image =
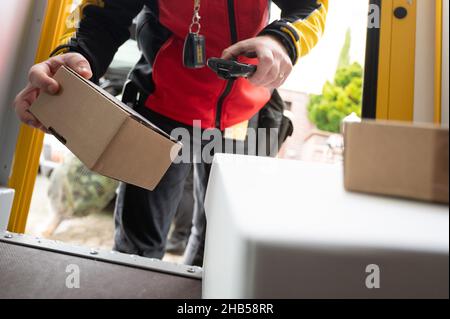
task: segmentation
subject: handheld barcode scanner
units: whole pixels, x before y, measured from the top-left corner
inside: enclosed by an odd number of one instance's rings
[[[241,77],[247,78],[251,76],[255,73],[257,69],[256,65],[247,64],[238,62],[237,61],[227,60],[216,58],[210,58],[207,62],[208,67],[214,71],[218,76],[226,80],[234,79]]]

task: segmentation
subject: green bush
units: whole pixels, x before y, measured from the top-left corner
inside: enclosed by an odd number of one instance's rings
[[[352,113],[355,113],[361,117],[362,99],[363,69],[359,63],[354,63],[350,65],[341,67],[337,70],[333,84],[327,81],[323,87],[323,91],[321,95],[311,95],[308,107],[309,120],[313,123],[321,130],[338,133],[340,130],[340,124],[343,119]]]
[[[355,113],[361,117],[362,103],[362,99],[363,69],[359,63],[350,64],[351,32],[347,30],[343,47],[340,54],[337,69],[333,83],[326,81],[321,95],[311,95],[308,107],[309,120],[322,130],[337,133],[340,131],[340,124],[343,119],[350,114]]]

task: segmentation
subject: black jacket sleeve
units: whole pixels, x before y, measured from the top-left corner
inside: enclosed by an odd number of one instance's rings
[[[261,35],[272,35],[278,38],[286,47],[293,64],[297,62],[299,58],[305,55],[315,46],[322,35],[325,27],[326,16],[328,8],[328,0],[274,0],[274,3],[281,9],[282,13],[281,19],[272,23],[261,32]]]
[[[77,52],[86,57],[90,64],[94,75],[92,81],[97,82],[100,77],[104,75],[119,47],[130,38],[130,34],[129,30],[135,17],[141,10],[144,4],[144,0],[84,0],[80,6],[74,11],[68,21],[75,21],[74,16],[80,16],[78,25],[68,29],[62,40],[62,44],[52,52],[52,56],[55,55],[68,52]]]

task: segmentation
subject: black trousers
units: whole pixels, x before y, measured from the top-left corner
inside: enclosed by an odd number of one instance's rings
[[[180,245],[181,248],[184,242],[184,247],[186,244],[191,232],[193,216],[194,209],[193,186],[193,168],[185,181],[185,186],[182,198],[179,205],[175,216],[172,225],[173,229],[169,238],[169,240],[174,246]]]
[[[206,219],[203,205],[211,167],[211,163],[205,163],[202,158],[203,149],[210,141],[197,140],[193,135],[193,128],[174,121],[143,107],[138,107],[136,110],[156,125],[169,134],[176,128],[185,128],[191,136],[190,143],[190,150],[197,149],[201,150],[200,154],[193,153],[190,161],[172,165],[154,191],[149,191],[135,186],[122,183],[119,187],[115,212],[115,245],[114,249],[121,252],[159,259],[164,256],[167,237],[171,224],[183,195],[185,183],[191,169],[194,170],[194,203],[193,226],[184,257],[185,264],[202,266],[206,226]],[[255,154],[256,145],[235,141],[234,143],[242,143],[246,144],[235,148],[243,150],[245,154]],[[252,127],[256,127],[257,118],[250,121]]]

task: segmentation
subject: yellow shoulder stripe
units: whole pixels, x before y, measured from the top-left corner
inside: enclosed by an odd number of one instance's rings
[[[323,34],[325,29],[326,17],[328,10],[328,0],[321,0],[317,2],[321,5],[321,6],[305,19],[303,19],[293,22],[292,24],[297,31],[300,39],[297,46],[298,50],[298,58],[307,55],[312,49],[316,45]]]

